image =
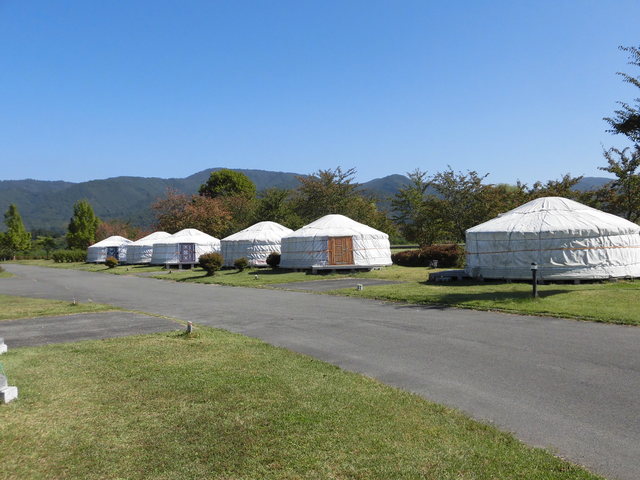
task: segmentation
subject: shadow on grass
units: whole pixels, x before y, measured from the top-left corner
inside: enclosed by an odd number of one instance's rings
[[[533,301],[531,291],[523,291],[521,292],[484,292],[462,293],[444,293],[440,295],[431,295],[420,304],[400,305],[396,308],[416,308],[439,309],[447,308],[447,306],[467,306],[471,304],[475,307],[482,307],[484,303],[487,308],[500,308],[502,303],[510,301],[521,303]],[[539,299],[544,299],[552,296],[570,293],[570,291],[559,289],[547,289],[539,292]]]

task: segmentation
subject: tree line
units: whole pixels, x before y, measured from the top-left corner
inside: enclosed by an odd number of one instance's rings
[[[363,191],[355,180],[356,170],[340,168],[320,170],[308,176],[298,176],[299,186],[291,190],[270,188],[258,193],[254,184],[242,173],[227,169],[213,172],[195,195],[169,191],[152,205],[156,220],[155,229],[173,233],[184,228],[196,228],[220,239],[260,221],[272,221],[296,229],[326,214],[341,214],[389,234],[393,242],[411,242],[424,246],[442,242],[464,243],[465,230],[533,199],[545,196],[558,196],[570,198],[637,223],[640,219],[640,97],[631,103],[619,102],[620,107],[613,116],[604,118],[614,135],[620,135],[631,144],[623,148],[611,147],[603,152],[605,163],[600,169],[612,175],[614,179],[597,190],[577,191],[574,187],[582,178],[567,174],[559,179],[529,185],[519,182],[514,185],[487,183],[488,174],[475,171],[455,171],[450,166],[431,175],[419,169],[408,174],[410,182],[392,198],[390,211],[381,210],[374,198]],[[150,232],[136,227],[125,221],[99,221],[88,201],[80,200],[74,206],[66,237],[62,239],[70,249],[85,249],[97,240],[113,235],[139,238]],[[0,257],[9,258],[35,247],[48,252],[61,246],[61,240],[46,236],[31,237],[24,227],[16,205],[12,204],[4,215],[7,232],[0,234]],[[640,68],[640,47],[619,47],[629,55],[629,64]],[[624,81],[640,89],[640,77],[618,71]]]

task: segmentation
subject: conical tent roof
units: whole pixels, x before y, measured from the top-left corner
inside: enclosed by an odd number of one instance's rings
[[[331,214],[322,217],[307,225],[289,234],[285,238],[295,237],[340,236],[372,236],[388,238],[388,235],[371,227],[355,221],[345,216],[337,214]]]
[[[196,229],[189,228],[180,231],[168,237],[161,239],[153,244],[153,249],[150,263],[155,264],[197,263],[198,258],[205,253],[220,252],[220,240]],[[184,254],[181,249],[184,244],[191,244],[195,245],[195,250],[191,247],[190,260],[186,260]]]
[[[225,238],[221,242],[221,249],[224,260],[224,266],[233,266],[235,261],[240,258],[246,258],[251,266],[266,266],[267,257],[272,253],[280,253],[281,249],[281,240],[284,235],[292,232],[292,230],[277,223],[268,221],[258,223]]]
[[[323,217],[283,237],[281,247],[282,252],[280,266],[284,268],[304,268],[325,267],[333,265],[351,265],[357,267],[369,267],[391,265],[390,245],[387,234],[342,215],[332,214]],[[335,255],[337,251],[343,252],[341,259],[337,260]],[[340,251],[334,246],[340,241]]]
[[[220,240],[199,230],[191,228],[187,228],[175,233],[169,237],[161,243],[213,243],[218,242]]]
[[[126,245],[133,243],[132,241],[121,236],[111,236],[98,242],[90,246],[89,248],[96,247],[112,247]]]
[[[151,245],[161,240],[171,236],[172,235],[168,233],[163,231],[158,231],[150,234],[135,241],[130,244],[131,246],[146,245]]]
[[[563,197],[543,197],[531,201],[488,221],[467,230],[468,233],[485,233],[511,231],[522,233],[549,233],[554,235],[563,234],[586,236],[601,235],[631,234],[640,232],[640,226],[618,216],[610,214]]]
[[[540,278],[552,280],[575,279],[593,279],[640,276],[640,226],[622,218],[561,197],[543,197],[532,201],[481,224],[467,230],[466,235],[467,263],[466,270],[471,276],[489,278],[531,279],[531,263],[537,264]]]
[[[285,235],[294,231],[273,221],[262,221],[222,239],[223,242],[228,241],[248,241],[257,242],[278,241]]]

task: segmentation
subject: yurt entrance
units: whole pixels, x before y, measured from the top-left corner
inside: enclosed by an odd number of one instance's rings
[[[180,263],[195,263],[196,259],[195,258],[195,243],[179,243],[179,255]]]
[[[106,257],[113,257],[117,259],[118,259],[119,247],[107,247],[106,252]]]
[[[328,240],[329,265],[353,265],[354,262],[353,257],[353,238],[349,236],[350,237],[330,237]]]

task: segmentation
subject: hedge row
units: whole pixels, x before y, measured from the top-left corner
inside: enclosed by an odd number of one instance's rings
[[[443,244],[439,245],[433,245],[414,250],[410,250],[392,254],[391,258],[394,264],[413,267],[429,267],[434,266],[434,261],[437,262],[437,268],[449,268],[462,267],[464,264],[464,248],[457,244]]]
[[[54,262],[59,263],[85,262],[87,254],[85,250],[60,250],[53,252],[51,256]]]

